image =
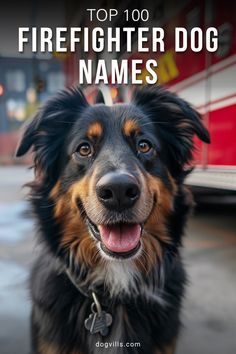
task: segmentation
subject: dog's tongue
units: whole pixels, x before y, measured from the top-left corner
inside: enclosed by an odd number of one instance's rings
[[[133,249],[137,246],[141,236],[141,228],[139,224],[120,224],[118,225],[109,225],[111,226],[100,225],[98,226],[102,242],[103,242],[107,249],[111,250],[110,251],[119,253],[131,251]]]

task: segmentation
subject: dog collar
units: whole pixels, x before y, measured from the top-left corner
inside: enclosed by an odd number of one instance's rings
[[[91,298],[93,290],[93,289],[89,287],[87,290],[86,290],[80,286],[78,284],[74,278],[70,270],[67,267],[66,272],[66,273],[68,277],[71,282],[82,295],[88,298]]]
[[[97,294],[90,287],[87,292],[79,286],[73,277],[69,269],[67,269],[66,272],[68,277],[72,283],[81,294],[88,298],[92,298],[91,308],[91,312],[87,318],[85,319],[84,324],[85,328],[92,334],[100,333],[100,335],[105,336],[107,336],[109,332],[109,328],[111,325],[113,320],[111,314],[103,310],[100,302],[99,301]]]

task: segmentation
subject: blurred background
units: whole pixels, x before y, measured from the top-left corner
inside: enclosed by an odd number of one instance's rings
[[[29,323],[30,305],[27,282],[31,264],[37,253],[34,224],[30,216],[29,209],[25,196],[27,190],[21,189],[22,185],[33,178],[33,172],[27,168],[31,163],[31,156],[16,160],[13,155],[21,133],[21,127],[45,100],[62,88],[74,85],[78,82],[78,59],[92,59],[95,67],[98,59],[105,59],[108,67],[111,59],[157,59],[159,82],[193,104],[202,114],[204,121],[210,132],[212,143],[208,146],[196,140],[195,162],[197,166],[187,181],[195,195],[196,207],[187,227],[183,255],[189,275],[189,285],[183,310],[183,328],[177,351],[178,354],[235,354],[236,338],[236,150],[236,3],[228,1],[187,0],[179,2],[166,0],[146,1],[144,5],[141,1],[97,1],[95,5],[89,2],[85,5],[82,1],[57,1],[56,5],[42,1],[24,1],[1,5],[0,22],[0,354],[14,354],[29,353]],[[166,53],[154,53],[142,54],[135,52],[128,54],[121,50],[118,56],[114,53],[84,53],[80,48],[74,53],[33,54],[26,50],[21,55],[17,52],[18,27],[47,26],[54,29],[58,26],[63,27],[129,26],[133,27],[162,26],[165,30]],[[174,28],[178,26],[183,26],[189,30],[193,27],[200,27],[204,30],[210,26],[216,26],[219,32],[219,48],[214,54],[203,51],[194,54],[190,49],[183,53],[174,53]],[[83,86],[84,92],[91,103],[95,101],[102,90],[106,101],[121,102],[129,101],[133,89],[130,85],[114,86]],[[90,22],[85,8],[117,8],[120,15],[112,22]],[[127,8],[149,9],[150,17],[148,22],[136,21],[124,22],[123,11]],[[132,40],[134,44],[137,40],[135,34]],[[141,76],[145,76],[144,67]]]

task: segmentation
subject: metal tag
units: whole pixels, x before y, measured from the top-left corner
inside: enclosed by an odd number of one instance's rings
[[[89,316],[85,321],[84,324],[86,329],[90,331],[91,334],[99,333],[103,336],[107,335],[109,331],[108,327],[112,324],[112,316],[101,309],[100,303],[99,302],[94,292],[93,294],[94,302],[92,303],[91,308],[92,313]]]
[[[100,315],[100,316],[96,313],[94,313],[90,314],[88,318],[85,321],[85,328],[90,331],[91,334],[94,334],[100,332],[100,333],[102,336],[106,336],[107,335],[109,331],[108,328],[112,323],[112,316],[104,311],[102,311]]]

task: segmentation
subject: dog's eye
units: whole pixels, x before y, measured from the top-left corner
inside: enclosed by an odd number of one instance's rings
[[[150,142],[146,140],[140,140],[138,143],[138,151],[141,153],[148,153],[152,148],[152,146]]]
[[[88,143],[83,143],[79,145],[76,151],[76,153],[83,157],[91,156],[92,154],[92,148],[90,144]]]

